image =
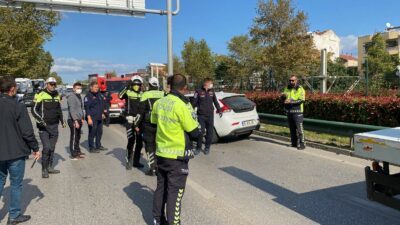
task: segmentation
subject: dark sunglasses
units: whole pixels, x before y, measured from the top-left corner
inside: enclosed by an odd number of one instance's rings
[[[52,86],[56,86],[56,83],[48,83]]]
[[[288,80],[291,82],[295,82],[297,80]]]

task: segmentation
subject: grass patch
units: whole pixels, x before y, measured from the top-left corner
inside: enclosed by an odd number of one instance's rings
[[[306,140],[318,143],[344,148],[350,148],[350,138],[348,137],[339,136],[330,134],[315,132],[306,130],[305,133],[305,138]],[[290,137],[290,131],[288,127],[285,127],[267,124],[261,124],[260,131],[264,131],[269,133]]]

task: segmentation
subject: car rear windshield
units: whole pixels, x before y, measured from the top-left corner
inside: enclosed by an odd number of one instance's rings
[[[244,112],[252,111],[255,107],[255,103],[248,99],[244,96],[231,96],[233,97],[228,97],[223,99],[223,103],[233,110],[233,111],[237,113]]]
[[[107,81],[106,86],[107,84],[107,90],[111,93],[118,93],[124,89],[127,83],[127,81]]]

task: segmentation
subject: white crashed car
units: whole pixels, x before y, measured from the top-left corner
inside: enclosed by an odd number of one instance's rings
[[[254,130],[258,130],[260,126],[260,122],[258,114],[256,110],[256,104],[247,98],[242,94],[229,93],[221,92],[216,92],[216,96],[219,102],[221,109],[224,115],[220,118],[214,106],[214,128],[215,130],[212,142],[215,143],[221,138],[230,136],[243,137],[247,137],[251,135]],[[189,94],[185,95],[192,100],[193,98],[193,94]]]

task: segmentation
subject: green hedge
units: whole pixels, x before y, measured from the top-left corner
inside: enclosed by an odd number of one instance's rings
[[[359,95],[344,96],[340,95],[324,94],[307,94],[304,108],[305,112],[304,113],[305,117],[310,118],[325,120],[344,122],[382,126],[394,127],[400,125],[400,99],[394,96],[382,97],[367,97]],[[279,99],[281,93],[273,92],[261,93],[255,92],[253,93],[247,93],[246,96],[256,103],[258,112],[262,113],[279,114],[284,114],[283,106]]]

